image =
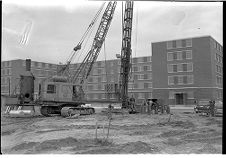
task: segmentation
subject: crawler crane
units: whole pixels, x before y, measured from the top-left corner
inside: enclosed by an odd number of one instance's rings
[[[81,45],[88,33],[92,28],[98,17],[103,7],[103,4],[94,19],[89,26],[87,30],[78,44],[73,50],[72,55],[67,62],[60,71],[60,73],[68,77],[60,76],[51,76],[39,84],[39,97],[35,102],[33,97],[34,91],[34,77],[30,71],[31,60],[27,60],[27,70],[25,75],[21,75],[20,90],[20,97],[18,97],[19,102],[15,104],[8,104],[6,112],[13,116],[17,117],[24,116],[32,115],[34,112],[34,106],[41,106],[41,114],[45,116],[50,116],[53,114],[60,114],[64,117],[72,116],[76,114],[85,115],[95,113],[94,108],[81,106],[85,104],[84,95],[82,88],[84,81],[88,77],[93,65],[97,58],[100,52],[101,48],[106,36],[114,14],[115,9],[117,2],[112,2],[110,1],[107,6],[102,16],[100,23],[93,41],[91,49],[88,52],[83,61],[78,68],[75,74],[71,75],[68,70],[71,62],[77,51],[81,49]],[[33,107],[32,111],[27,110],[25,114],[23,107]]]

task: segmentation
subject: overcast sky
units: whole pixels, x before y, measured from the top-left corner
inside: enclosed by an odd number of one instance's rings
[[[82,0],[78,1],[60,0],[3,0],[2,23],[3,40],[2,45],[2,60],[23,59],[30,58],[31,60],[52,63],[65,63],[70,55],[72,50],[77,44],[96,13],[104,1],[86,1]],[[190,37],[210,35],[222,45],[223,31],[222,2],[179,2],[161,2],[139,1],[135,1],[134,6],[132,42],[133,57],[146,56],[151,56],[151,43],[161,41],[184,38]],[[103,47],[97,60],[104,60],[106,53],[106,59],[116,59],[115,55],[120,53],[121,49],[121,6],[122,2],[118,1],[114,16],[105,41],[105,54]],[[90,47],[99,23],[99,19],[87,44],[83,49],[83,54],[86,54]],[[20,44],[25,28],[31,26],[27,34],[27,43]],[[81,61],[82,57],[74,59],[75,62]]]

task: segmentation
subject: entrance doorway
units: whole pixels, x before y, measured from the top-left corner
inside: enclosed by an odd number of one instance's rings
[[[175,94],[176,104],[179,105],[183,105],[184,103],[184,94],[182,93],[177,93]]]

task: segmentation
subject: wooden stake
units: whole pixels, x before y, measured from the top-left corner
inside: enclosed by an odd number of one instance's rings
[[[171,116],[173,114],[170,114],[170,116],[168,120],[168,122],[170,122]]]
[[[110,127],[111,121],[111,119],[109,119],[109,124],[108,128],[107,139],[108,139]]]
[[[96,139],[97,141],[97,121],[96,123],[96,128],[95,133]]]

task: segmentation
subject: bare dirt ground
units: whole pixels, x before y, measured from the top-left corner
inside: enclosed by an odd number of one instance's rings
[[[11,118],[1,115],[1,152],[4,154],[66,154],[136,154],[140,153],[157,154],[209,154],[222,154],[222,117],[212,117],[200,116],[193,113],[179,111],[173,110],[169,123],[169,115],[126,114],[113,114],[109,134],[109,138],[106,140],[107,135],[108,119],[105,114],[98,112],[94,115],[80,116],[76,119],[71,119],[63,118],[60,116],[48,117],[38,116],[30,118]],[[97,141],[96,138],[96,124],[97,122]]]

